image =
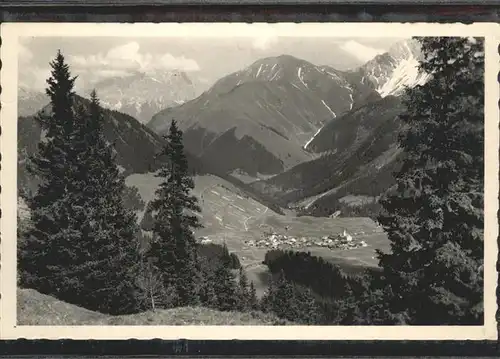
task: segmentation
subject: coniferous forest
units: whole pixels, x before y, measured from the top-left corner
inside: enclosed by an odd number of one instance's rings
[[[182,132],[172,123],[163,153],[168,159],[157,174],[163,181],[157,191],[157,199],[150,204],[153,209],[153,237],[145,250],[135,214],[131,208],[145,207],[134,189],[127,188],[114,160],[113,147],[104,140],[99,100],[95,91],[91,95],[91,104],[88,109],[74,106],[74,81],[62,53],[58,53],[51,65],[52,73],[47,81],[52,110],[49,116],[39,115],[37,120],[47,133],[45,142],[40,142],[37,153],[30,160],[29,172],[40,179],[42,184],[29,203],[32,214],[29,227],[24,229],[19,244],[19,256],[20,286],[31,288],[85,308],[115,315],[135,313],[149,309],[194,305],[202,305],[223,310],[250,309],[243,301],[256,301],[255,293],[249,297],[251,285],[243,280],[239,285],[236,278],[245,278],[245,272],[232,273],[240,268],[238,258],[225,247],[197,244],[191,231],[199,226],[196,215],[186,215],[185,210],[199,211],[196,198],[188,193],[193,186],[182,144]]]
[[[161,138],[161,150],[153,160],[158,184],[151,202],[144,202],[137,188],[127,185],[116,147],[105,135],[104,111],[97,91],[91,91],[88,102],[81,102],[75,92],[76,79],[62,52],[58,52],[51,63],[45,91],[50,102],[48,111],[39,111],[35,120],[45,137],[26,159],[26,176],[36,179],[36,189],[23,192],[31,219],[20,223],[18,230],[18,284],[83,308],[110,315],[122,315],[182,307],[201,307],[245,313],[269,313],[293,324],[316,325],[475,325],[483,324],[484,202],[484,42],[480,39],[442,37],[416,38],[422,52],[419,69],[431,75],[425,83],[406,88],[401,98],[403,111],[398,117],[397,145],[401,153],[391,175],[377,175],[380,182],[372,182],[371,190],[381,194],[361,207],[350,207],[340,200],[341,195],[358,190],[367,195],[366,179],[360,177],[350,183],[349,191],[344,187],[300,215],[309,215],[316,210],[327,215],[340,209],[348,217],[366,216],[376,220],[388,237],[390,251],[376,250],[377,268],[366,269],[356,274],[348,273],[340,266],[305,249],[268,249],[262,262],[266,266],[269,283],[260,296],[240,256],[223,243],[200,243],[196,234],[203,226],[200,198],[194,195],[196,173],[185,145],[190,141],[174,118]],[[250,193],[247,198],[258,198],[256,187],[246,184],[242,188]],[[339,166],[327,170],[345,176],[346,168]],[[264,203],[272,201],[274,195],[263,190]],[[216,171],[234,165],[221,160]],[[325,188],[311,185],[309,190],[319,192]],[[327,165],[316,167],[308,162],[311,169],[319,171]],[[298,192],[289,191],[289,196],[298,196]],[[142,220],[136,213],[143,211]]]

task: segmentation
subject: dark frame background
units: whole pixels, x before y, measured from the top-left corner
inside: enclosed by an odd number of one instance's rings
[[[500,0],[485,0],[472,4],[466,0],[439,1],[409,0],[388,2],[383,0],[357,0],[355,4],[340,0],[316,0],[304,2],[289,0],[284,1],[272,0],[237,1],[231,0],[157,0],[145,2],[138,0],[106,1],[86,0],[0,0],[0,22],[243,22],[438,22],[445,23],[500,22]],[[65,355],[94,356],[98,355],[115,356],[142,356],[146,355],[165,356],[177,355],[190,356],[263,356],[305,356],[309,357],[328,356],[372,357],[405,356],[439,356],[500,357],[500,349],[497,341],[302,341],[255,341],[229,340],[225,341],[185,340],[172,341],[154,340],[20,340],[0,341],[0,356],[60,356]],[[497,285],[497,304],[500,292]],[[500,263],[497,261],[497,273],[500,269]],[[497,321],[500,315],[498,310]]]

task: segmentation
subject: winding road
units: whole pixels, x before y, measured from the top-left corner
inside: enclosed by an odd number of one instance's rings
[[[267,207],[266,207],[263,213],[256,217],[255,216],[251,216],[245,219],[244,223],[244,227],[245,231],[248,231],[248,224],[247,226],[248,221],[252,218],[258,219],[265,215],[267,212],[269,208]]]

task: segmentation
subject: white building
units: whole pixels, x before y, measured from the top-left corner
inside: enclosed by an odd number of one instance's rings
[[[345,229],[344,228],[342,235],[342,237],[346,239],[347,242],[351,242],[352,240],[352,236],[350,234],[349,235]]]

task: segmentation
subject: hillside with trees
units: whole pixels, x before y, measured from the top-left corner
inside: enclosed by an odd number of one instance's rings
[[[478,325],[483,323],[484,205],[484,42],[477,38],[421,38],[420,42],[424,53],[421,68],[433,76],[427,83],[406,90],[404,99],[405,111],[399,116],[404,126],[397,141],[405,155],[401,167],[395,174],[396,187],[379,201],[383,211],[377,218],[390,238],[391,252],[378,252],[380,272],[368,272],[358,277],[346,277],[338,268],[308,254],[276,251],[267,253],[266,263],[272,272],[281,272],[277,285],[272,285],[267,295],[271,299],[281,297],[284,303],[269,306],[279,317],[287,318],[297,314],[299,287],[304,286],[316,294],[313,307],[332,324]]]
[[[151,204],[154,211],[153,222],[153,236],[146,251],[142,245],[144,240],[132,208],[144,205],[135,199],[135,190],[125,189],[124,176],[118,166],[113,145],[105,139],[103,113],[95,91],[88,107],[75,103],[74,82],[63,55],[59,52],[51,63],[52,71],[48,82],[47,95],[51,98],[50,111],[38,113],[36,120],[44,133],[44,141],[38,142],[36,150],[27,159],[26,169],[41,181],[33,196],[28,199],[30,218],[25,223],[18,242],[19,285],[89,310],[112,315],[134,314],[144,311],[197,305],[229,311],[240,310],[249,311],[257,307],[246,302],[256,302],[255,293],[240,267],[238,258],[230,254],[225,246],[216,256],[213,249],[200,250],[191,230],[199,226],[195,216],[185,214],[185,210],[198,211],[197,199],[188,193],[193,186],[192,175],[183,147],[182,134],[173,121],[170,130],[164,140],[164,157],[158,175],[164,180],[157,191],[157,197]],[[129,199],[130,205],[125,204],[124,197]]]
[[[134,188],[126,188],[118,143],[109,140],[106,129],[109,113],[102,109],[97,93],[93,92],[88,103],[80,101],[74,91],[75,79],[60,51],[52,62],[46,92],[50,100],[49,109],[35,115],[43,142],[28,129],[24,133],[34,141],[25,145],[24,169],[39,182],[25,198],[30,218],[19,224],[18,255],[18,279],[22,292],[28,290],[43,301],[57,300],[57,306],[72,311],[80,307],[82,316],[99,322],[105,314],[104,322],[133,323],[138,316],[155,323],[163,323],[163,319],[151,319],[154,313],[166,313],[178,321],[177,313],[222,313],[230,324],[233,317],[258,317],[260,322],[279,324],[291,322],[312,325],[481,325],[484,321],[484,38],[427,37],[415,39],[423,48],[418,70],[426,73],[426,80],[405,89],[402,98],[387,97],[356,108],[328,128],[347,128],[350,135],[343,138],[318,137],[317,146],[331,150],[329,154],[307,163],[258,184],[268,200],[295,201],[317,196],[309,208],[318,210],[320,204],[327,215],[344,203],[352,191],[377,197],[372,213],[387,235],[391,250],[375,252],[378,268],[348,274],[325,258],[298,251],[269,250],[264,260],[270,280],[263,297],[259,299],[247,265],[249,260],[230,251],[226,243],[201,244],[196,231],[203,227],[201,210],[194,189],[194,172],[184,147],[184,133],[173,119],[159,141],[160,155],[155,157],[155,174],[160,182],[153,199],[146,206]],[[258,214],[248,214],[243,228],[227,232],[242,240],[263,232],[261,226],[274,225],[299,238],[289,226],[298,223],[289,210],[286,215],[257,218]],[[258,270],[264,251],[255,247],[244,252]],[[135,212],[143,208],[147,214],[140,225]],[[309,232],[316,224],[310,216],[302,224],[309,222]],[[369,108],[383,109],[378,118]],[[330,178],[317,178],[322,169]]]

